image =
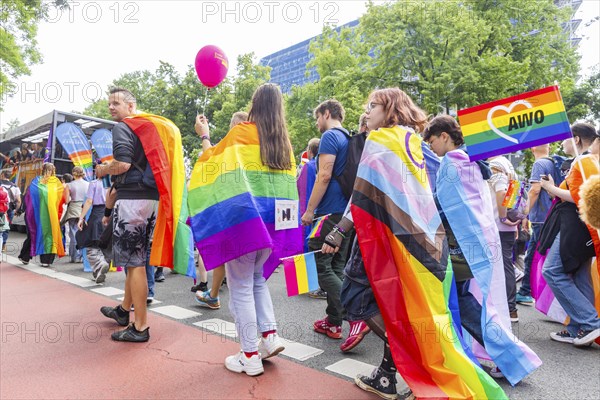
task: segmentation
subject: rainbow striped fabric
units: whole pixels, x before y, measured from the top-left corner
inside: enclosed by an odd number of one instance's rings
[[[360,163],[352,197],[351,209],[362,254],[369,255],[364,258],[365,268],[383,317],[394,360],[401,375],[418,398],[480,398],[507,399],[505,393],[464,348],[459,333],[460,319],[457,309],[456,287],[451,266],[447,265],[448,253],[443,225],[435,205],[422,151],[422,138],[399,126],[391,128],[382,128],[369,134]]]
[[[273,250],[263,269],[264,278],[269,277],[278,265],[280,258],[302,253],[303,243],[301,227],[275,231],[275,200],[298,200],[298,193],[296,185],[295,165],[289,170],[274,170],[264,165],[260,156],[259,138],[255,123],[243,123],[236,126],[215,146],[203,153],[194,167],[189,186],[190,191],[188,201],[191,217],[191,223],[195,243],[208,270],[251,252],[267,248]]]
[[[187,197],[187,192],[183,151],[180,130],[169,120],[159,116],[148,114],[139,114],[122,120],[139,138],[155,178],[160,197],[150,257],[150,265],[172,268],[178,273],[192,277],[196,277],[193,255],[192,237],[190,228],[186,223],[188,218]]]
[[[319,288],[316,264],[314,252],[311,252],[302,254],[282,259],[284,268],[287,291],[288,297],[294,296],[316,290]]]
[[[57,127],[55,133],[57,139],[75,166],[79,166],[83,168],[85,173],[85,177],[87,181],[93,180],[93,163],[91,146],[86,136],[79,126],[69,122],[64,122]]]
[[[458,116],[471,162],[532,147],[565,139],[572,136],[568,119],[558,86],[552,86],[526,93],[458,111]]]
[[[494,257],[489,248],[500,248],[500,238],[495,221],[491,196],[487,184],[483,179],[481,172],[475,163],[469,161],[468,155],[463,150],[456,150],[447,153],[442,160],[436,183],[436,187],[439,194],[438,201],[459,244],[474,276],[470,283],[470,289],[483,308],[481,322],[485,350],[511,384],[515,385],[541,365],[541,359],[512,333],[506,293],[503,261],[501,257]],[[457,175],[460,179],[451,179]],[[492,325],[495,329],[486,329]]]
[[[62,207],[64,203],[63,194],[63,184],[57,177],[53,176],[43,180],[38,176],[32,180],[25,196],[25,201],[27,225],[31,239],[31,256],[46,254],[55,254],[60,257],[65,255],[62,239],[62,234],[60,224],[60,218],[62,214]]]

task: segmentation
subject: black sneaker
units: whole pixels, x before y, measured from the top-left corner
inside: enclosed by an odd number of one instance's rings
[[[573,344],[576,346],[587,346],[592,344],[600,335],[600,328],[593,330],[580,330],[575,338],[574,337]]]
[[[111,335],[112,340],[118,341],[129,342],[147,342],[149,339],[149,327],[142,331],[138,331],[135,327],[134,323],[132,323],[125,329],[120,331],[114,332]]]
[[[160,274],[156,274],[155,277],[155,282],[164,282],[166,279],[163,273],[161,272]]]
[[[357,386],[364,390],[378,395],[383,398],[392,400],[397,399],[398,394],[397,393],[396,384],[397,382],[395,373],[385,371],[379,367],[372,372],[371,376],[359,375],[354,379]]]
[[[119,304],[117,307],[111,307],[107,306],[101,307],[100,311],[107,317],[115,320],[119,325],[123,326],[127,326],[129,323],[129,312],[124,310]]]
[[[18,260],[22,262],[24,265],[28,265],[29,264],[29,260],[26,260],[20,257],[18,257]]]
[[[199,291],[204,292],[208,290],[207,283],[208,282],[200,282],[200,283],[196,285],[191,287],[191,292],[195,292]]]

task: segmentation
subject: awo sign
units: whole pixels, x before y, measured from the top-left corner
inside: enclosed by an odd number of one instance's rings
[[[558,141],[572,136],[561,95],[557,86],[548,87],[458,111],[458,117],[471,162],[497,155],[509,153],[547,143]]]

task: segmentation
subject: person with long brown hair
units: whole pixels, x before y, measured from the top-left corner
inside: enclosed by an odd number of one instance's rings
[[[208,271],[225,263],[230,297],[229,306],[234,318],[240,341],[242,351],[225,359],[225,367],[230,371],[254,376],[264,373],[262,360],[276,355],[285,349],[278,335],[272,301],[266,281],[279,263],[280,258],[302,252],[302,238],[297,216],[291,221],[293,226],[277,228],[277,203],[298,200],[292,147],[286,125],[282,93],[275,84],[263,84],[254,92],[248,121],[238,124],[214,147],[210,147],[210,137],[207,117],[201,115],[196,118],[195,131],[201,136],[204,151],[196,164],[190,181],[188,200],[195,243]]]

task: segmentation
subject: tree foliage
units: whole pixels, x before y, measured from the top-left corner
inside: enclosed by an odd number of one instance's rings
[[[183,146],[190,158],[197,156],[201,143],[194,130],[195,119],[198,113],[204,113],[210,121],[212,142],[220,140],[229,130],[229,125],[232,114],[237,111],[247,110],[254,90],[261,84],[269,80],[269,68],[255,65],[253,53],[238,56],[238,66],[235,78],[228,78],[217,87],[208,91],[199,81],[193,66],[189,66],[184,75],[176,71],[173,65],[161,61],[159,67],[153,72],[146,70],[129,72],[114,80],[110,86],[128,88],[136,97],[138,110],[163,116],[174,122],[181,131]],[[109,119],[107,99],[102,99],[88,106],[83,113],[87,115]]]
[[[571,95],[578,70],[578,57],[563,28],[571,16],[571,8],[558,8],[552,0],[481,0],[473,2],[438,1],[370,3],[355,30],[344,29],[338,32],[326,27],[322,35],[311,43],[310,50],[314,57],[307,67],[315,67],[321,78],[313,84],[294,89],[287,100],[289,125],[293,128],[293,144],[305,144],[315,132],[305,120],[309,118],[308,107],[313,107],[326,98],[335,98],[341,101],[347,112],[346,125],[354,128],[369,92],[377,88],[400,87],[429,114],[454,113],[460,109],[550,85],[557,81],[565,93]]]
[[[21,76],[31,74],[29,66],[42,62],[42,57],[37,47],[37,29],[38,23],[46,18],[50,7],[68,8],[67,0],[56,0],[52,2],[37,0],[3,0],[0,9],[0,111],[4,110],[3,105],[7,97],[11,95],[15,87],[15,80]]]

